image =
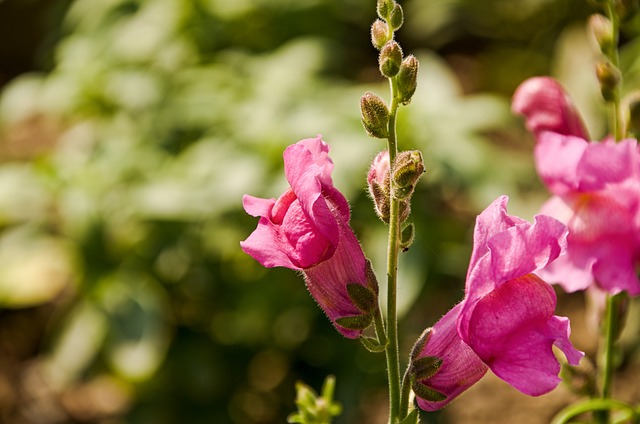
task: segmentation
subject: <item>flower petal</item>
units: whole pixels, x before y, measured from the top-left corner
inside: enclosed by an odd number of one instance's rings
[[[554,79],[547,77],[534,77],[523,82],[515,91],[512,102],[512,112],[526,116],[526,127],[538,137],[545,131],[549,131],[560,134],[580,137],[584,139],[590,138],[580,116],[571,99],[560,84]]]
[[[552,288],[533,273],[508,281],[461,313],[459,320],[467,323],[468,332],[460,336],[490,368],[495,374],[525,394],[536,396],[547,392],[555,388],[560,380],[558,376],[561,367],[552,350],[554,344],[564,352],[570,363],[576,364],[583,355],[572,346],[569,340],[569,327],[568,320],[553,315],[556,304],[556,297]]]
[[[447,396],[445,400],[439,402],[435,402],[417,397],[417,401],[420,408],[427,411],[432,411],[442,408],[460,394],[478,381],[486,372],[488,368],[469,346],[462,341],[456,330],[456,321],[463,305],[458,304],[436,323],[430,332],[429,338],[421,352],[417,355],[416,359],[428,356],[439,357],[442,361],[439,371],[429,378],[419,381],[426,386]]]
[[[348,338],[356,338],[361,334],[362,330],[347,329],[336,324],[338,318],[361,315],[362,311],[356,306],[349,296],[346,284],[360,284],[367,287],[366,260],[361,247],[354,233],[346,222],[340,221],[340,243],[332,257],[314,266],[303,270],[307,287],[309,291],[339,332]]]
[[[317,229],[334,247],[338,244],[339,232],[335,217],[322,194],[325,187],[333,187],[331,180],[330,173],[333,168],[333,164],[327,153],[329,146],[318,137],[314,139],[306,139],[287,148],[284,153],[285,173],[290,185],[297,197],[304,212],[315,225]],[[341,205],[341,211],[346,200],[336,189],[333,194]]]
[[[584,139],[576,137],[563,135],[549,132],[544,132],[539,137],[534,152],[536,167],[538,173],[543,181],[552,193],[560,195],[577,190],[580,184],[580,179],[578,175],[578,168],[584,154],[587,149],[588,143]]]

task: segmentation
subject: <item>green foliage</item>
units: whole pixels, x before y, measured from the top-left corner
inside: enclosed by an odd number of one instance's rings
[[[290,415],[288,419],[288,423],[313,424],[331,424],[333,417],[339,416],[342,410],[341,405],[333,400],[335,385],[335,377],[328,375],[324,382],[320,397],[315,393],[312,388],[301,382],[296,383],[296,404],[298,408],[298,412]]]

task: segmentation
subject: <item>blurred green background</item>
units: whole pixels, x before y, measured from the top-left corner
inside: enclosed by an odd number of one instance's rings
[[[385,423],[386,407],[384,357],[366,352],[358,343],[341,338],[309,296],[300,277],[288,269],[265,270],[238,248],[257,223],[241,209],[242,194],[276,198],[286,185],[282,169],[282,149],[300,139],[323,134],[335,163],[334,183],[351,200],[353,226],[380,275],[384,275],[386,228],[376,219],[364,188],[368,163],[384,144],[366,136],[360,124],[359,97],[368,89],[386,98],[388,89],[377,69],[377,53],[369,42],[369,27],[375,18],[375,0],[0,0],[0,421],[6,423],[224,423],[245,424],[282,423],[294,409],[294,383],[300,379],[318,389],[327,374],[337,375],[337,398],[345,407],[337,423]],[[510,212],[530,219],[547,195],[535,175],[532,157],[533,140],[509,111],[509,99],[517,85],[529,76],[547,74],[560,78],[574,95],[595,137],[602,135],[604,117],[592,68],[593,52],[583,25],[592,8],[582,0],[405,0],[405,24],[397,36],[406,53],[416,54],[421,64],[418,89],[411,105],[399,111],[400,147],[421,149],[428,169],[413,199],[413,214],[418,240],[401,259],[400,305],[403,356],[418,335],[462,297],[474,216],[500,194],[510,195]],[[635,44],[625,61],[632,82],[638,69]],[[427,422],[452,422],[446,412],[432,415]]]

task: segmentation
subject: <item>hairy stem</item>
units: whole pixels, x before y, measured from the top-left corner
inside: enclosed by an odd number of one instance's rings
[[[400,375],[397,314],[397,277],[399,246],[400,221],[399,210],[399,201],[394,198],[391,192],[390,206],[389,233],[387,259],[387,279],[388,283],[387,304],[387,323],[386,327],[388,342],[386,350],[390,403],[389,420],[390,424],[395,424],[401,415],[400,406]],[[392,165],[397,155],[396,126],[396,118],[398,106],[397,97],[397,84],[394,78],[390,78],[391,102],[388,129],[388,146],[390,162]]]

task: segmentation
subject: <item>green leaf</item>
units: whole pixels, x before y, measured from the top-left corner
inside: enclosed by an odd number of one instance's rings
[[[425,400],[432,402],[440,402],[446,400],[447,396],[415,380],[412,385],[412,389],[417,396]]]
[[[373,318],[371,314],[362,314],[364,315],[349,316],[338,318],[335,322],[339,325],[345,328],[355,330],[363,330],[367,328],[372,322]]]
[[[349,296],[357,308],[366,314],[370,314],[377,309],[377,297],[375,293],[370,289],[360,284],[356,283],[347,283],[347,291]]]
[[[602,411],[620,411],[620,415],[616,422],[622,423],[629,422],[638,422],[640,419],[640,411],[636,411],[633,406],[624,402],[618,400],[610,399],[592,398],[567,406],[556,415],[551,422],[553,424],[564,424],[569,423],[571,419],[587,412]]]
[[[412,361],[411,366],[413,375],[415,376],[416,380],[422,380],[430,378],[438,372],[442,364],[442,359],[434,356],[427,356]]]

